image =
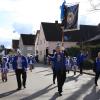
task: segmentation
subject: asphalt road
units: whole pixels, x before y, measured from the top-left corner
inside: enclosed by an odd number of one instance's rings
[[[35,67],[31,73],[28,69],[27,74],[27,83],[26,88],[19,91],[16,91],[17,85],[16,81],[16,77],[13,71],[8,74],[8,82],[3,83],[0,77],[0,100],[100,100],[100,79],[98,82],[99,87],[95,87],[94,82],[94,77],[95,76],[86,74],[80,75],[79,75],[78,71],[77,73],[74,77],[73,72],[71,72],[68,74],[67,75],[66,81],[63,88],[63,92],[61,97],[58,96],[57,91],[57,81],[56,84],[53,84],[52,79],[52,72],[51,68],[42,64],[36,64]]]

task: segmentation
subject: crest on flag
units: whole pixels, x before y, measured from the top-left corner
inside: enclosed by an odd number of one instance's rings
[[[63,28],[64,26],[64,31],[68,31],[77,30],[78,28],[78,12],[79,4],[74,5],[69,6],[65,5],[64,9],[65,7],[66,9],[64,13],[64,16],[62,22]]]

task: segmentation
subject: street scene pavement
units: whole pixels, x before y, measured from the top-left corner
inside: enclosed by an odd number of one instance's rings
[[[0,77],[0,100],[100,100],[100,78],[98,81],[98,85],[99,86],[95,87],[94,82],[94,75],[89,75],[85,73],[82,75],[80,75],[78,71],[74,77],[72,70],[66,77],[66,81],[63,87],[63,91],[62,96],[59,97],[57,93],[57,81],[54,85],[52,79],[52,70],[50,66],[41,64],[36,64],[34,69],[33,69],[31,73],[30,70],[27,70],[27,80],[26,89],[22,88],[22,90],[18,91],[16,91],[17,87],[16,77],[14,72],[13,71],[9,72],[8,77],[8,81],[3,83]]]

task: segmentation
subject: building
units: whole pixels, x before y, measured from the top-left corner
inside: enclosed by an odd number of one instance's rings
[[[38,54],[39,60],[42,61],[44,60],[44,56],[45,56],[49,53],[47,52],[52,53],[53,49],[55,49],[56,46],[58,42],[61,43],[62,43],[62,34],[63,34],[64,48],[68,48],[76,46],[78,44],[80,44],[85,41],[90,39],[99,34],[97,31],[97,26],[85,25],[80,25],[80,29],[79,30],[69,31],[63,33],[61,27],[61,23],[60,25],[57,21],[54,23],[52,23],[42,22],[40,26],[40,30],[38,30],[36,34],[35,45],[35,54]]]
[[[19,40],[12,40],[12,49],[16,51],[18,48],[19,50]]]
[[[42,61],[44,60],[44,56],[46,56],[48,52],[51,53],[52,53],[56,46],[58,42],[61,43],[62,41],[62,28],[61,30],[60,25],[57,21],[54,23],[48,23],[42,22],[40,26],[40,31],[37,31],[36,35],[35,46],[35,54],[38,53],[39,60]],[[64,46],[65,48],[69,48],[74,46],[78,43],[76,42],[71,42],[70,40],[70,45],[68,40],[68,42],[64,40]]]
[[[19,46],[20,51],[21,49],[22,54],[26,56],[30,54],[34,55],[35,53],[35,35],[31,34],[22,34],[20,35]]]
[[[84,44],[89,45],[95,45],[95,46],[99,45],[100,47],[100,34],[98,35],[97,35],[84,42]]]

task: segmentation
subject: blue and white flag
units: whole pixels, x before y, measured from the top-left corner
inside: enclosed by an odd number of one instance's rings
[[[62,21],[62,25],[64,26],[64,30],[67,30],[65,31],[69,30],[73,30],[78,29],[78,12],[79,4],[75,4],[77,5],[68,6],[70,7],[66,6],[66,10],[64,15],[66,16],[62,18],[64,18]]]
[[[66,11],[66,5],[65,7],[66,1],[64,1],[61,6],[61,21],[64,19]]]

